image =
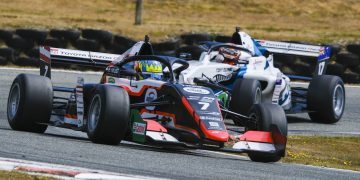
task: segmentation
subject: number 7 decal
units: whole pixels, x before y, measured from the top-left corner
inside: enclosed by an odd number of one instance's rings
[[[325,61],[324,61],[320,63],[319,64],[319,68],[318,75],[322,75],[323,73],[323,72],[325,65]]]
[[[198,104],[202,105],[201,110],[206,110],[210,105],[210,103],[204,102],[198,102]]]

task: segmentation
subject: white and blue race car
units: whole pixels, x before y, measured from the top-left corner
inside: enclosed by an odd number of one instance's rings
[[[335,123],[340,120],[344,111],[345,103],[345,91],[342,79],[338,76],[326,75],[326,68],[327,62],[330,57],[331,47],[282,42],[252,39],[249,35],[237,29],[232,38],[231,43],[205,42],[200,46],[208,51],[202,53],[199,60],[193,60],[189,61],[190,67],[181,73],[179,81],[183,83],[193,84],[197,84],[213,88],[223,105],[232,109],[239,109],[241,114],[248,113],[251,106],[257,103],[273,103],[281,105],[287,114],[301,113],[305,112],[309,114],[310,118],[314,121],[325,123]],[[312,77],[299,76],[295,75],[286,75],[273,65],[273,53],[307,56],[317,58],[317,62],[316,69]],[[309,85],[307,88],[291,85],[291,80],[309,81]]]

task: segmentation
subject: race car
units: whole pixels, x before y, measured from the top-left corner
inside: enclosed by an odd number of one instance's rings
[[[336,123],[341,119],[345,106],[345,94],[344,83],[340,77],[325,74],[327,62],[330,56],[331,47],[291,43],[252,39],[249,35],[236,29],[232,37],[231,43],[205,42],[200,46],[208,51],[203,52],[199,60],[193,60],[189,61],[190,67],[182,72],[180,78],[182,83],[194,84],[196,83],[206,86],[211,87],[222,102],[226,106],[237,113],[246,114],[253,104],[264,102],[278,104],[283,107],[287,114],[302,113],[307,113],[313,121],[324,123]],[[313,77],[309,77],[294,75],[286,75],[273,65],[274,59],[272,53],[317,57],[317,65]],[[291,84],[291,80],[309,81],[308,88]],[[228,92],[237,91],[236,98],[242,100],[236,101],[228,101],[232,98]],[[199,78],[203,80],[194,82]]]
[[[219,105],[217,98],[210,88],[193,85],[178,83],[179,74],[189,66],[187,61],[173,57],[159,56],[154,55],[151,45],[147,39],[137,43],[122,55],[64,49],[48,47],[40,47],[40,75],[21,74],[16,77],[11,87],[8,100],[7,111],[8,121],[12,129],[40,133],[44,133],[48,126],[67,128],[79,131],[86,132],[90,140],[95,143],[108,144],[118,144],[123,140],[169,148],[198,148],[229,152],[247,153],[252,161],[273,162],[280,160],[284,156],[287,139],[287,123],[285,113],[280,106],[273,104],[256,104],[251,109],[251,113],[246,116],[229,110]],[[100,67],[104,68],[104,73],[99,83],[95,84],[84,83],[84,78],[78,78],[76,87],[65,87],[53,86],[51,80],[51,63],[67,63]],[[223,112],[242,123],[243,129],[232,129],[237,135],[230,135],[230,130],[225,126]],[[235,144],[231,147],[224,147],[224,143],[234,140]]]

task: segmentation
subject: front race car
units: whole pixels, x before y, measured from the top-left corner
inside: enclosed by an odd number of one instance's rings
[[[48,126],[53,126],[86,132],[90,140],[95,143],[116,145],[123,140],[144,144],[176,148],[194,148],[209,149],[217,151],[228,151],[240,153],[248,153],[251,160],[265,162],[275,162],[285,155],[285,151],[287,136],[287,124],[285,115],[281,107],[273,104],[257,104],[252,107],[250,113],[246,115],[237,112],[238,107],[233,111],[222,106],[210,88],[194,85],[182,84],[178,82],[179,76],[189,65],[186,61],[176,58],[152,55],[150,42],[141,42],[122,55],[109,54],[45,47],[40,48],[41,66],[40,75],[19,74],[14,81],[10,91],[8,103],[8,119],[11,129],[41,133],[45,132]],[[69,87],[53,86],[51,80],[51,66],[52,62],[88,65],[105,69],[103,76],[99,84],[87,84],[82,77],[78,79],[76,87]],[[139,78],[137,73],[128,63],[133,64],[142,61],[157,61],[163,64],[163,79]],[[235,130],[241,135],[234,137],[230,134],[231,129],[227,128],[224,122],[224,117],[231,117],[244,127],[243,131]],[[224,147],[225,142],[236,142],[230,147]],[[173,70],[174,64],[180,64]],[[157,70],[153,65],[148,67]],[[38,106],[32,106],[33,102]]]

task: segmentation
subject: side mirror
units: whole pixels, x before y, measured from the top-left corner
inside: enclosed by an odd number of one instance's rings
[[[119,75],[122,76],[136,76],[137,73],[136,72],[134,69],[121,69],[123,70],[119,70]]]

